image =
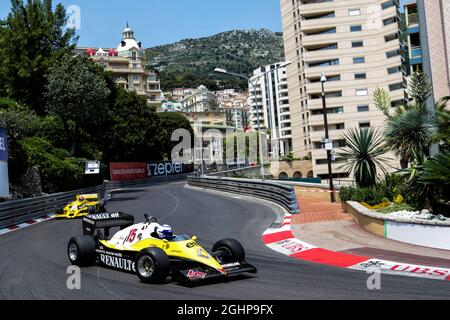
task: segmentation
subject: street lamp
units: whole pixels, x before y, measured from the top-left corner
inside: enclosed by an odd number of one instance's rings
[[[262,147],[261,130],[259,110],[256,87],[262,77],[271,72],[287,66],[291,64],[291,62],[287,61],[280,64],[275,68],[267,71],[259,75],[256,81],[256,82],[249,77],[241,74],[233,73],[221,68],[216,68],[214,71],[217,73],[229,75],[238,77],[244,79],[248,81],[252,87],[254,95],[255,102],[257,113],[257,121],[259,141],[259,146],[260,168],[260,175],[264,181],[265,176],[264,163],[263,151]]]
[[[325,137],[325,147],[327,151],[328,172],[329,174],[330,188],[331,202],[334,203],[336,202],[333,179],[332,164],[332,154],[333,144],[330,140],[328,124],[327,108],[326,103],[326,99],[324,86],[327,79],[324,73],[322,73],[320,81],[321,81],[322,93],[322,100],[324,117]]]

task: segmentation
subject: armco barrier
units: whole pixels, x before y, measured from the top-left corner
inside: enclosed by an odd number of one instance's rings
[[[241,179],[210,177],[202,177],[188,176],[188,184],[191,186],[214,190],[255,197],[273,202],[285,208],[290,214],[298,214],[300,211],[295,192],[293,187],[272,182],[259,180]]]
[[[72,201],[77,194],[88,194],[97,193],[104,199],[110,191],[123,188],[131,188],[151,186],[155,184],[171,182],[186,179],[187,175],[177,175],[171,176],[160,177],[142,180],[122,182],[113,182],[105,181],[103,185],[95,187],[67,192],[49,195],[27,199],[8,202],[0,203],[0,229],[13,225],[17,225],[34,219],[53,214],[58,210],[65,206],[68,202]]]

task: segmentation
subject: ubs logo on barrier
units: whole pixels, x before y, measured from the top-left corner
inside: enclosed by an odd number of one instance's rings
[[[165,176],[183,174],[185,170],[184,171],[184,167],[181,163],[177,162],[163,161],[165,162],[149,163],[148,166],[148,177]]]

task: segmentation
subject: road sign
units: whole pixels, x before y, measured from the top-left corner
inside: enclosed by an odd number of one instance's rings
[[[88,175],[99,174],[100,172],[100,162],[98,161],[88,161],[86,164],[85,170],[85,174]]]

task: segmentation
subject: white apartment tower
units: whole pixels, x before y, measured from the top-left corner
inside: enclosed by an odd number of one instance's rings
[[[394,107],[405,100],[405,88],[400,37],[400,16],[398,0],[281,0],[281,4],[286,60],[293,62],[287,68],[293,142],[293,149],[296,157],[312,156],[314,176],[327,178],[328,174],[327,156],[323,139],[325,137],[320,77],[323,72],[326,76],[325,91],[330,134],[336,149],[345,145],[341,135],[348,129],[358,127],[383,128],[386,118],[373,104],[373,92],[378,87],[385,88],[391,95]],[[337,169],[343,165],[338,157],[333,164],[333,171],[336,177],[346,178],[345,170]],[[396,159],[392,165],[398,166]]]
[[[255,97],[253,87],[249,84],[249,98],[251,109],[251,115],[250,117],[252,126],[256,131],[258,127],[258,115],[261,129],[267,131],[272,142],[272,146],[278,145],[279,156],[284,156],[289,154],[292,150],[292,137],[291,120],[286,67],[280,66],[282,62],[270,65],[256,69],[253,73],[251,80],[256,86],[257,103]],[[272,148],[273,152],[277,148]]]

